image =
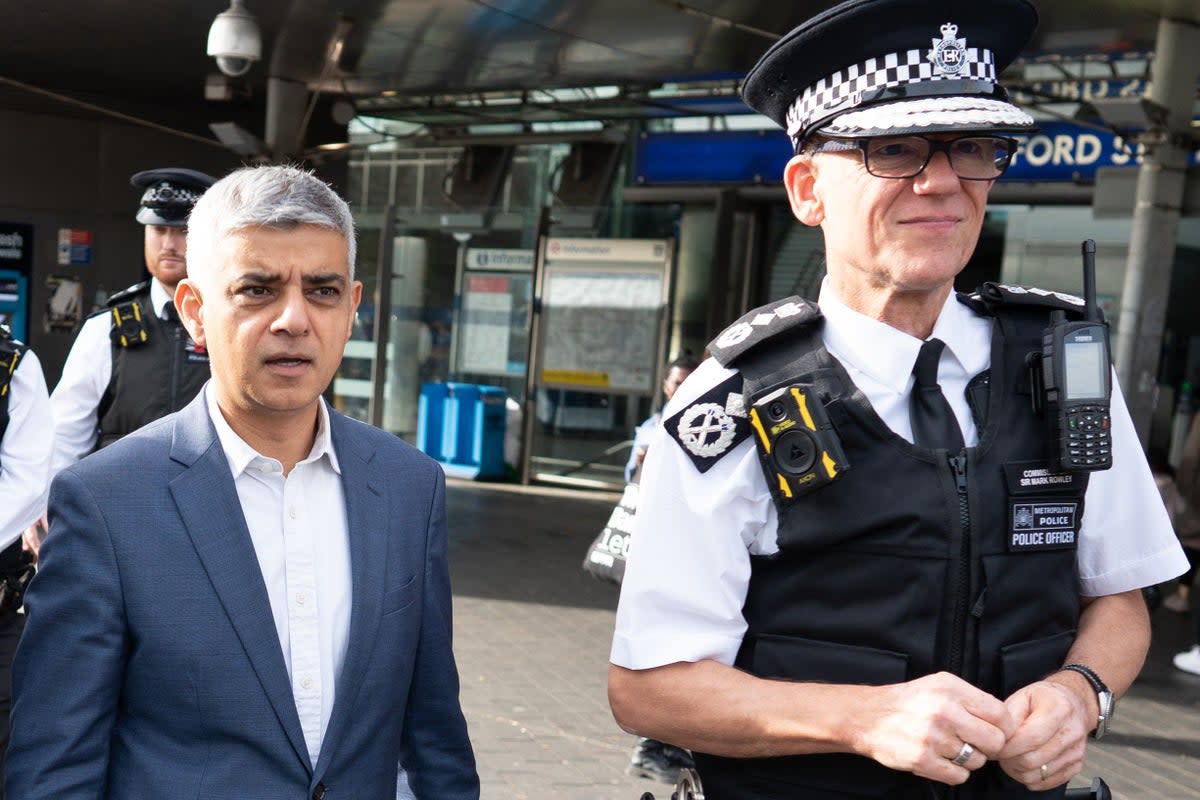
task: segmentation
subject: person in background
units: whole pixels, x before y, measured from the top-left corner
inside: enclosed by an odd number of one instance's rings
[[[194,203],[215,180],[205,173],[181,168],[142,170],[131,177],[130,184],[143,191],[135,219],[144,226],[144,264],[151,277],[109,297],[105,308],[86,319],[67,357],[62,375],[51,396],[55,427],[52,475],[87,455],[150,422],[187,405],[209,377],[208,354],[193,342],[181,325],[172,298],[180,281],[187,275],[187,220]],[[25,547],[36,556],[45,528],[45,516],[24,532]]]
[[[20,611],[25,587],[32,572],[32,559],[22,548],[22,533],[38,516],[44,507],[49,483],[53,440],[50,434],[53,424],[48,395],[41,366],[34,352],[13,337],[9,328],[0,324],[0,800],[4,798],[5,755],[9,739],[9,718],[12,694],[12,661],[26,619]]]
[[[634,482],[635,477],[643,462],[652,436],[661,423],[661,410],[655,412],[637,426],[629,458],[625,467],[625,482]],[[662,383],[662,389],[665,400],[669,401],[678,387],[700,364],[689,352],[685,353],[667,365],[665,376]]]
[[[1031,407],[1027,355],[1039,351],[1053,314],[1082,319],[1082,301],[1053,293],[987,284],[976,294],[956,294],[954,283],[977,247],[990,188],[1009,166],[1017,145],[1011,134],[1033,129],[1033,118],[1009,102],[998,76],[1030,40],[1039,16],[1027,0],[932,3],[925,0],[853,0],[824,11],[777,41],[745,78],[743,98],[786,130],[795,150],[782,179],[797,220],[822,229],[827,269],[817,304],[793,296],[745,314],[709,344],[711,355],[675,393],[646,458],[610,656],[609,697],[616,720],[627,730],[691,749],[707,796],[726,800],[888,800],[1060,798],[1084,764],[1088,739],[1108,732],[1115,702],[1139,673],[1149,646],[1151,626],[1141,587],[1171,579],[1186,567],[1119,388],[1111,393],[1111,470],[1080,472],[1062,468],[1044,417]]]
[[[645,737],[639,737],[626,772],[630,775],[673,783],[677,781],[681,769],[695,767],[689,751],[668,743]],[[633,446],[625,470],[626,482],[636,482],[652,437],[661,424],[661,411],[656,411],[636,428]],[[689,352],[685,353],[667,365],[662,387],[664,397],[668,403],[676,390],[700,364]]]
[[[1191,589],[1195,583],[1195,577],[1200,560],[1200,414],[1193,416],[1173,484],[1175,501],[1172,515],[1176,532],[1188,558],[1189,569],[1181,578],[1176,593],[1169,596],[1163,604],[1174,609],[1187,612],[1190,601],[1193,620],[1193,643],[1191,647],[1175,655],[1173,661],[1174,667],[1191,674],[1200,675],[1200,605]]]

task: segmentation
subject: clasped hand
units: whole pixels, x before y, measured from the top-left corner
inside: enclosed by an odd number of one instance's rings
[[[889,767],[955,786],[966,781],[972,772],[993,759],[1015,780],[1035,791],[1063,785],[1082,770],[1089,726],[1085,703],[1066,686],[1046,679],[1029,685],[1002,701],[944,671],[902,684],[882,687],[863,717],[865,726],[856,745],[858,751]]]

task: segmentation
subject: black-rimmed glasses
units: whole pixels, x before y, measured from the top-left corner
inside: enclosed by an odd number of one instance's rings
[[[819,143],[811,152],[843,152],[857,150],[863,154],[864,166],[868,173],[877,177],[902,179],[916,177],[926,168],[935,153],[944,151],[952,169],[959,178],[967,180],[993,180],[1000,177],[1007,170],[1018,143],[1013,139],[1001,136],[973,135],[960,136],[949,139],[934,139],[918,135],[905,136],[852,139],[828,139]]]

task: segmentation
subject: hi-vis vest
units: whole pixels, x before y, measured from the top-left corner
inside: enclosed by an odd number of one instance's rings
[[[1075,637],[1080,608],[1074,563],[1087,476],[1057,471],[1049,464],[1045,420],[1032,411],[1026,354],[1040,349],[1050,310],[1082,311],[1072,301],[1046,294],[1029,295],[988,284],[979,294],[958,299],[994,321],[991,367],[969,383],[968,397],[979,431],[979,443],[958,453],[916,447],[889,429],[821,341],[822,316],[815,305],[794,297],[752,311],[709,345],[718,362],[739,369],[744,408],[780,386],[797,385],[823,406],[839,440],[841,461],[836,479],[800,497],[772,485],[779,518],[777,555],[755,556],[743,613],[749,625],[735,666],[760,677],[779,680],[880,685],[900,683],[945,669],[1001,699],[1059,668]],[[1031,794],[991,764],[953,791],[888,767],[848,753],[736,760],[695,754],[706,795],[721,800],[808,800],[972,798],[1062,797],[1062,791]],[[733,426],[734,434],[718,454],[697,455],[695,443],[676,437],[702,471],[750,431]]]
[[[13,338],[10,329],[4,325],[0,325],[0,441],[2,441],[9,422],[9,402],[11,391],[11,381],[21,359],[27,350],[27,346]]]
[[[163,321],[155,314],[150,298],[150,283],[144,282],[111,296],[103,313],[111,315],[112,375],[98,409],[98,449],[159,418],[182,408],[196,396],[210,375],[207,351],[193,342],[178,320]]]

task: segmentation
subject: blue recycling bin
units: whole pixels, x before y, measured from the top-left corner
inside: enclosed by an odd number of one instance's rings
[[[503,452],[506,424],[505,391],[498,387],[461,383],[423,384],[419,401],[417,447],[440,462],[447,475],[465,478],[499,477],[505,474]]]

